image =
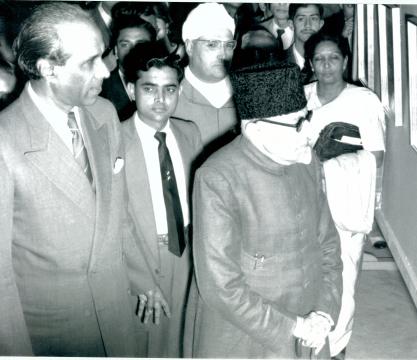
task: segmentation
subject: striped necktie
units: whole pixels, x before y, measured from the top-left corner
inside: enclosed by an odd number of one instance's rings
[[[74,112],[68,112],[68,126],[71,131],[72,135],[73,154],[75,159],[80,166],[92,185],[93,180],[87,152],[84,143],[80,130],[77,124]]]
[[[168,250],[172,253],[179,257],[181,257],[185,247],[185,237],[183,215],[173,166],[169,151],[166,144],[166,133],[157,131],[154,136],[159,141],[158,152],[159,158],[162,184],[167,218],[168,232]]]

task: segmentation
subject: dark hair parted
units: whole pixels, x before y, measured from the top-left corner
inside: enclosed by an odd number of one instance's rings
[[[31,15],[25,20],[13,46],[19,66],[25,75],[32,79],[40,79],[41,75],[37,67],[37,61],[40,59],[48,59],[58,65],[64,65],[70,56],[63,51],[61,40],[58,35],[57,26],[66,23],[77,23],[86,22],[94,24],[89,15],[78,6],[62,2],[60,3],[50,3],[37,6]]]
[[[314,6],[317,7],[321,20],[323,17],[324,10],[322,4],[308,3],[291,3],[289,6],[289,19],[294,20],[294,18],[296,14],[298,9],[310,6]]]
[[[159,42],[147,42],[136,44],[134,48],[131,49],[124,59],[123,63],[123,67],[127,81],[133,83],[135,83],[140,76],[140,70],[145,72],[149,70],[153,67],[159,68],[168,67],[173,68],[177,73],[179,83],[183,78],[184,74],[183,69],[180,64],[180,60],[178,55],[169,53],[164,45]]]
[[[349,44],[347,39],[341,35],[327,32],[323,31],[319,31],[318,33],[312,34],[305,44],[304,46],[305,52],[305,56],[306,60],[312,60],[316,49],[319,44],[323,42],[328,41],[333,43],[337,46],[341,53],[344,58],[350,55],[350,51]]]
[[[126,14],[122,15],[121,13],[112,23],[112,36],[111,47],[114,47],[116,44],[121,31],[128,28],[139,28],[143,29],[149,33],[151,41],[155,41],[157,34],[155,29],[153,25],[143,19],[138,15]]]

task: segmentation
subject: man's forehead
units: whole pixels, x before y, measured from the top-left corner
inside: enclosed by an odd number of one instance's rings
[[[319,10],[317,6],[313,4],[303,7],[299,7],[296,12],[295,17],[299,16],[310,15],[317,15],[319,16],[320,14]]]
[[[92,55],[103,50],[104,49],[104,45],[101,34],[96,26],[92,23],[80,21],[75,22],[66,22],[56,25],[57,32],[62,44],[63,50],[70,55],[79,53],[83,55],[91,54]]]

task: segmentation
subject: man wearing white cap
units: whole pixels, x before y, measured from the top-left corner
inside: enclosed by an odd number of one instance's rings
[[[226,140],[229,130],[234,129],[237,121],[232,95],[232,90],[227,72],[236,44],[234,39],[235,25],[233,20],[222,5],[215,3],[206,3],[198,6],[191,11],[183,25],[182,34],[189,60],[189,65],[185,70],[185,77],[181,84],[182,90],[174,117],[190,120],[196,123],[201,133],[203,143],[206,147],[210,143],[213,147],[218,143],[223,144]]]

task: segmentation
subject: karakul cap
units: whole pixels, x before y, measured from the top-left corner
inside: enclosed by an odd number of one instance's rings
[[[272,61],[266,63],[258,64],[235,70],[230,73],[230,78],[233,89],[236,108],[241,120],[248,120],[252,119],[265,118],[297,112],[305,107],[307,103],[301,78],[301,74],[298,65],[292,63]]]
[[[187,40],[195,40],[202,36],[209,36],[219,30],[228,29],[234,36],[235,28],[235,24],[233,19],[226,10],[223,5],[216,3],[204,3],[199,5],[190,12],[183,25],[182,32],[182,38],[184,42]]]

